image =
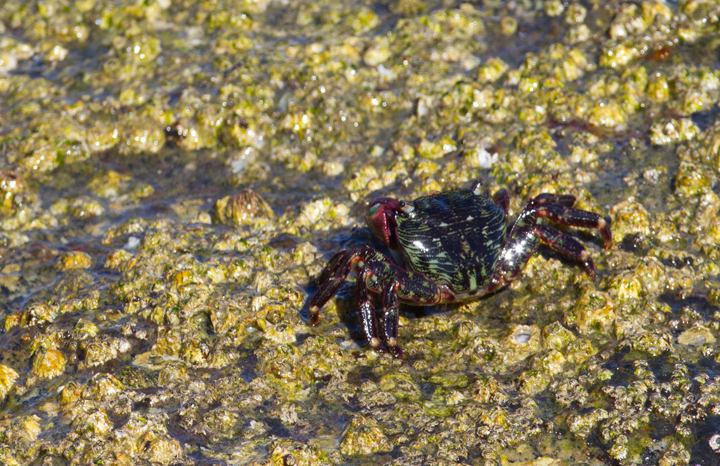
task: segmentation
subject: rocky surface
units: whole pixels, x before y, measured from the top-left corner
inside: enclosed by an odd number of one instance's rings
[[[713,1],[576,2],[388,0],[376,1],[5,0],[0,9],[0,463],[10,465],[316,465],[462,465],[712,465],[720,461],[720,234],[719,5]],[[491,191],[507,187],[514,213],[540,191],[577,195],[579,207],[611,218],[616,247],[606,252],[598,235],[572,230],[595,258],[599,279],[592,281],[579,265],[546,250],[533,257],[521,278],[497,294],[463,305],[402,309],[400,336],[408,362],[372,351],[363,341],[351,282],[324,308],[321,326],[307,326],[305,306],[318,273],[336,250],[359,244],[376,244],[362,222],[363,204],[377,194],[407,199],[468,184],[482,178]]]

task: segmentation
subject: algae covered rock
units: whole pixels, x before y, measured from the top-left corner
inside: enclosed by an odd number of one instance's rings
[[[360,415],[356,415],[352,420],[344,433],[340,443],[340,450],[343,455],[367,455],[380,452],[387,452],[392,451],[394,447],[392,442],[383,432],[378,422],[371,417]]]
[[[625,236],[635,234],[646,236],[650,234],[650,218],[647,209],[640,203],[625,201],[613,206],[611,210],[613,242],[620,243]]]
[[[699,128],[689,119],[684,119],[678,120],[672,119],[670,120],[654,122],[650,129],[650,139],[653,144],[660,145],[666,145],[694,139],[699,132]]]
[[[39,379],[48,379],[56,377],[62,374],[65,370],[67,360],[61,351],[51,348],[40,348],[33,354],[32,363],[32,374]]]
[[[328,466],[338,464],[337,460],[330,457],[326,454],[311,445],[309,445],[299,442],[283,439],[277,439],[271,444],[268,449],[270,453],[270,466],[283,466],[290,464],[301,466]]]
[[[539,328],[534,325],[517,325],[509,329],[502,341],[504,353],[504,360],[506,364],[514,364],[538,352],[541,348],[541,333]]]
[[[614,326],[616,313],[613,302],[607,294],[593,290],[589,290],[578,299],[573,307],[565,314],[565,324],[576,327],[580,333],[585,334],[597,332],[603,335],[610,335]]]
[[[34,201],[34,197],[29,190],[27,184],[22,176],[19,172],[8,170],[0,170],[0,217],[13,214],[24,208],[26,208]]]
[[[60,256],[56,265],[58,269],[64,271],[78,269],[86,269],[91,267],[93,262],[90,255],[82,251],[71,251]]]
[[[716,338],[709,329],[702,325],[697,325],[681,333],[678,337],[678,342],[682,345],[689,345],[699,347],[708,344],[712,344],[716,342]]]
[[[3,326],[0,377],[0,464],[145,465],[219,464],[278,465],[372,464],[411,465],[695,464],[713,460],[720,446],[711,428],[720,413],[719,336],[720,145],[717,5],[709,1],[573,2],[449,2],[440,0],[273,2],[266,0],[183,2],[168,0],[6,0],[0,8],[0,292]],[[306,302],[316,290],[314,279],[335,252],[367,244],[381,248],[362,222],[367,202],[378,195],[403,199],[467,186],[477,179],[510,194],[509,218],[517,217],[527,200],[542,192],[576,195],[576,208],[611,215],[614,245],[606,252],[597,234],[547,221],[582,244],[596,262],[598,279],[592,281],[580,264],[543,245],[515,283],[464,305],[401,307],[400,333],[410,360],[399,361],[366,347],[353,284],[342,285],[323,324],[308,326]]]
[[[18,373],[14,370],[6,365],[0,365],[0,399],[4,398],[8,394],[15,384],[18,377]]]

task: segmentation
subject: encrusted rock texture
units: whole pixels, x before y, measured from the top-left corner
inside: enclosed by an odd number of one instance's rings
[[[6,0],[0,3],[0,464],[9,465],[576,465],[720,465],[720,111],[720,3],[712,1],[588,1],[318,0]],[[336,251],[366,243],[384,250],[362,222],[365,203],[377,195],[407,199],[471,184],[480,178],[491,192],[506,187],[515,216],[530,198],[543,192],[575,195],[578,207],[611,219],[615,246],[607,251],[597,233],[568,228],[595,260],[599,277],[592,281],[581,265],[542,247],[516,282],[492,295],[460,305],[401,308],[400,339],[409,360],[375,352],[364,342],[351,279],[322,311],[321,325],[308,326],[306,306],[320,271]]]

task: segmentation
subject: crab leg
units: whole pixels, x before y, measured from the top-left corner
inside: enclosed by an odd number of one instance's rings
[[[430,305],[438,303],[442,298],[447,298],[443,294],[443,290],[421,273],[406,270],[396,265],[380,254],[376,252],[382,259],[365,264],[358,274],[358,279],[356,284],[365,334],[368,341],[374,348],[380,351],[391,351],[395,357],[403,359],[406,357],[402,348],[397,342],[399,323],[399,306],[400,300],[417,304]],[[363,306],[360,296],[366,289],[382,295],[382,336],[378,332],[375,309],[370,300]]]
[[[556,229],[546,225],[538,225],[532,232],[551,248],[559,252],[575,259],[583,263],[588,273],[593,279],[596,278],[594,263],[584,246],[574,238]]]
[[[493,202],[504,211],[506,219],[507,218],[509,206],[510,199],[508,193],[505,189],[498,190],[493,196]]]
[[[571,195],[562,195],[551,193],[542,193],[537,196],[530,202],[543,203],[547,203],[558,204],[562,206],[568,207],[572,207],[576,201],[576,197]]]
[[[380,351],[386,351],[386,345],[381,341],[378,326],[376,311],[373,302],[373,298],[366,283],[366,278],[369,273],[367,269],[360,271],[357,277],[356,288],[356,296],[359,308],[361,314],[362,326],[366,339],[372,347]]]
[[[599,215],[595,213],[577,209],[549,201],[542,201],[538,202],[539,195],[526,207],[521,216],[527,212],[530,216],[545,217],[559,224],[564,225],[583,228],[594,228],[600,231],[602,237],[605,244],[605,248],[608,249],[612,246],[612,237],[609,223]],[[574,198],[571,196],[558,196],[558,198]]]
[[[540,244],[540,240],[533,232],[533,228],[526,226],[518,226],[516,222],[500,255],[499,262],[495,269],[488,291],[489,293],[507,284],[517,277],[524,268],[529,260],[536,252]]]
[[[397,343],[399,320],[399,300],[425,305],[432,305],[447,297],[447,293],[421,273],[406,270],[396,265],[378,251],[368,247],[357,247],[334,255],[319,276],[319,289],[309,302],[309,318],[312,325],[319,323],[319,311],[336,292],[351,272],[357,274],[356,287],[356,295],[361,315],[363,331],[368,342],[379,351],[391,351],[397,358],[405,357],[402,349]],[[382,318],[382,336],[373,302],[372,293],[382,294],[383,299]]]
[[[319,311],[325,304],[337,291],[345,281],[351,270],[354,262],[361,259],[353,257],[350,251],[341,251],[332,257],[318,278],[320,285],[318,290],[309,303],[309,320],[312,325],[319,324]]]
[[[391,282],[383,289],[383,312],[382,316],[383,322],[383,335],[387,344],[395,356],[404,360],[405,356],[403,350],[397,343],[399,324],[399,310],[398,287],[397,282]]]
[[[382,315],[382,337],[378,324],[376,312],[373,302],[371,291],[376,291],[368,286],[368,282],[376,283],[377,278],[370,267],[359,272],[356,285],[356,296],[361,314],[362,326],[366,339],[373,348],[379,351],[386,352],[391,351],[396,358],[405,358],[403,350],[397,343],[397,339],[399,323],[399,309],[398,286],[396,281],[392,281],[386,285],[382,291],[383,302]]]
[[[572,196],[544,193],[532,199],[520,214],[509,234],[493,276],[488,291],[493,291],[505,285],[517,277],[537,250],[541,242],[545,242],[552,249],[582,262],[592,278],[596,276],[594,264],[584,246],[574,238],[546,225],[547,218],[561,225],[585,228],[594,228],[599,230],[607,248],[611,248],[612,242],[610,226],[600,215],[570,207],[576,199]]]
[[[341,251],[332,257],[318,278],[319,289],[309,302],[309,316],[311,325],[316,325],[319,321],[319,311],[326,303],[337,291],[346,280],[348,275],[352,272],[357,274],[366,268],[368,264],[378,263],[384,263],[391,264],[387,258],[377,251],[369,247],[356,247],[345,251]]]
[[[376,349],[380,351],[391,351],[395,357],[403,359],[406,357],[401,347],[397,342],[399,323],[399,304],[401,299],[407,302],[426,305],[431,305],[439,302],[442,296],[441,289],[424,275],[420,273],[406,270],[389,261],[386,257],[376,252],[382,259],[365,264],[363,269],[359,273],[356,285],[359,298],[362,288],[382,295],[382,335],[378,332],[375,310],[370,301],[366,306],[361,305],[360,309],[362,314],[363,326],[368,342]]]

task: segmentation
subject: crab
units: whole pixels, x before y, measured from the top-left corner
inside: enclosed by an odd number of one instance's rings
[[[542,243],[564,255],[581,262],[593,280],[596,276],[594,263],[584,246],[575,238],[548,225],[548,220],[563,226],[598,229],[608,250],[612,245],[610,223],[598,214],[574,208],[575,196],[544,193],[531,199],[508,230],[509,193],[503,188],[492,196],[477,181],[470,189],[458,189],[422,197],[410,202],[384,197],[377,198],[369,203],[365,219],[372,232],[386,244],[395,257],[394,261],[370,246],[353,247],[335,254],[318,277],[318,290],[309,302],[309,321],[313,326],[319,323],[321,309],[353,272],[356,276],[356,297],[359,307],[364,335],[372,348],[382,352],[389,352],[399,359],[407,357],[398,342],[399,303],[424,306],[468,301],[497,291],[516,279]],[[379,321],[372,294],[382,295],[382,307]]]

